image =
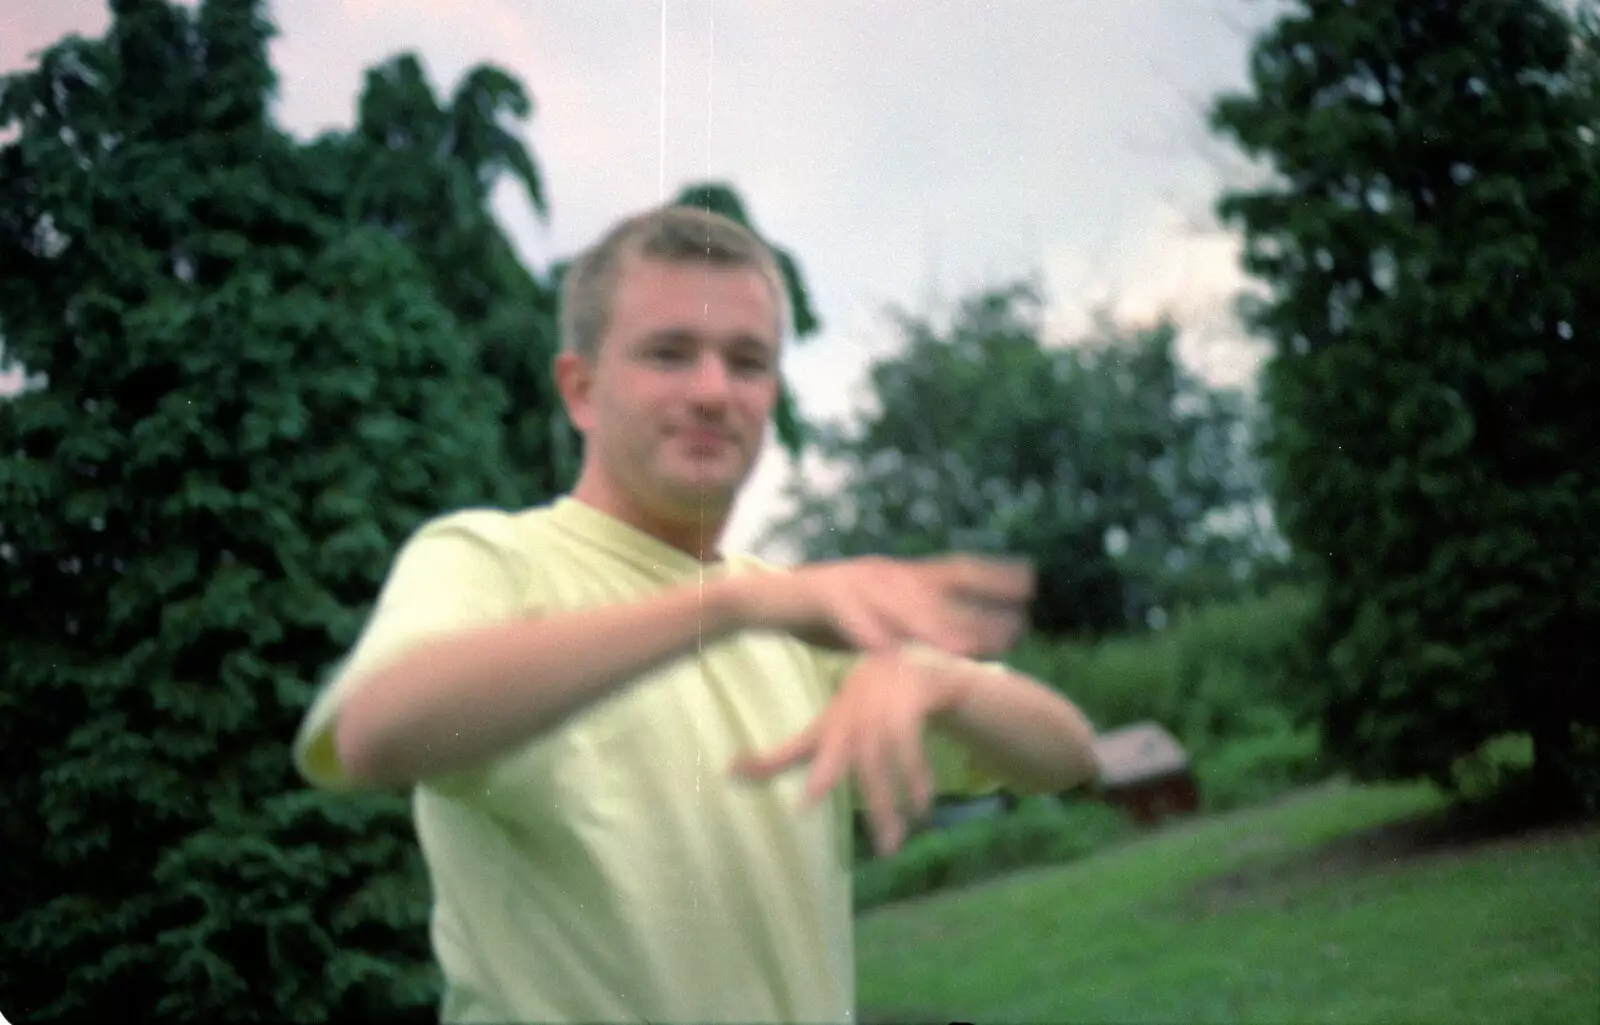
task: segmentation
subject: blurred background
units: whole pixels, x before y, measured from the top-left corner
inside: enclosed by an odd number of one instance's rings
[[[968,549],[1027,553],[1041,569],[1033,631],[1006,660],[1078,701],[1102,732],[1100,782],[1071,794],[948,802],[899,856],[857,861],[862,1007],[869,1020],[1580,1020],[1599,1000],[1600,904],[1599,474],[1600,12],[1591,0],[928,2],[673,0],[659,3],[67,0],[6,6],[0,58],[0,800],[10,867],[0,911],[0,1011],[20,1022],[134,1013],[178,1019],[432,1019],[438,990],[426,947],[428,896],[403,799],[336,800],[304,790],[288,765],[289,738],[327,669],[353,641],[396,549],[423,519],[457,507],[541,503],[569,486],[581,451],[550,382],[558,285],[566,263],[618,218],[664,201],[706,206],[746,222],[780,253],[795,313],[774,433],[727,540],[778,561]]]

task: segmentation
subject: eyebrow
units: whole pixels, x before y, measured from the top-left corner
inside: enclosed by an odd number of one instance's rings
[[[647,335],[644,340],[644,345],[675,344],[700,344],[706,337],[692,329],[680,327],[671,327],[656,330]],[[728,338],[727,347],[747,351],[753,349],[759,350],[764,356],[774,356],[778,347],[768,340],[753,334],[741,333]]]

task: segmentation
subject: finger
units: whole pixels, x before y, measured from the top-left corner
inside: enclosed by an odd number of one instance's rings
[[[935,627],[912,634],[908,637],[950,655],[966,659],[1000,652],[1009,649],[1020,634],[1020,618],[1015,616],[982,615],[946,609]]]
[[[1036,573],[1031,561],[1019,558],[980,558],[962,555],[951,557],[942,565],[943,575],[950,588],[964,599],[983,604],[1015,605],[1029,602],[1033,596],[1036,584]]]
[[[905,782],[912,820],[919,821],[927,814],[932,802],[934,790],[934,779],[917,730],[909,725],[897,731],[894,738],[893,753],[900,777]]]
[[[925,576],[907,569],[901,572],[884,599],[890,603],[886,611],[892,616],[901,642],[913,639],[946,650],[965,642],[954,634],[950,604],[943,588]]]
[[[866,746],[857,753],[857,774],[878,850],[881,855],[891,855],[898,850],[903,838],[903,826],[897,805],[891,769],[880,743]]]
[[[855,618],[852,632],[857,648],[864,652],[879,652],[893,650],[903,642],[904,634],[890,618],[875,614],[871,611],[866,611]]]
[[[803,795],[804,802],[808,805],[814,805],[830,792],[841,780],[849,762],[850,750],[849,722],[846,716],[835,716],[829,724],[829,728],[820,736],[812,766]]]
[[[1006,650],[1014,643],[1026,618],[1025,604],[999,600],[991,594],[964,591],[957,586],[967,560],[962,556],[934,566],[905,569],[891,596],[891,609],[902,634],[902,640],[914,639],[952,654],[967,657]]]
[[[959,637],[958,643],[966,649],[961,654],[970,655],[996,653],[1010,648],[1025,630],[1028,620],[1024,615],[1014,612],[1001,612],[990,610],[976,610],[969,607],[953,615],[959,625],[954,628]]]
[[[819,728],[814,724],[779,747],[765,753],[748,753],[736,758],[730,769],[734,774],[752,778],[768,777],[790,769],[812,757]]]
[[[874,603],[869,595],[853,596],[835,614],[841,633],[859,650],[870,652],[889,650],[898,646],[904,640],[892,616],[885,615],[879,606]]]

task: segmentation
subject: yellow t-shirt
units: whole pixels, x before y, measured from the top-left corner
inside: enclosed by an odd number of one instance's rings
[[[445,979],[443,1021],[849,1021],[854,1015],[850,802],[843,787],[813,811],[801,807],[802,771],[759,785],[732,779],[726,768],[739,753],[775,748],[814,721],[852,663],[777,633],[745,632],[658,669],[549,734],[480,767],[413,788],[414,819],[434,891],[431,942]],[[403,546],[359,643],[309,712],[294,743],[296,765],[309,782],[331,790],[346,788],[330,738],[338,706],[376,667],[427,636],[502,621],[632,600],[715,573],[777,571],[742,556],[714,568],[569,498],[525,512],[469,511],[433,520]],[[958,752],[931,737],[933,761],[947,789],[967,768]]]

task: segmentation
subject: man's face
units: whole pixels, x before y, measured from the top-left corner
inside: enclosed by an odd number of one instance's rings
[[[676,264],[630,256],[624,260],[616,286],[608,328],[592,365],[571,356],[574,387],[569,393],[570,413],[586,439],[586,458],[629,500],[662,515],[726,514],[759,454],[777,394],[779,343],[777,306],[766,280],[754,269],[724,269],[696,263]]]

